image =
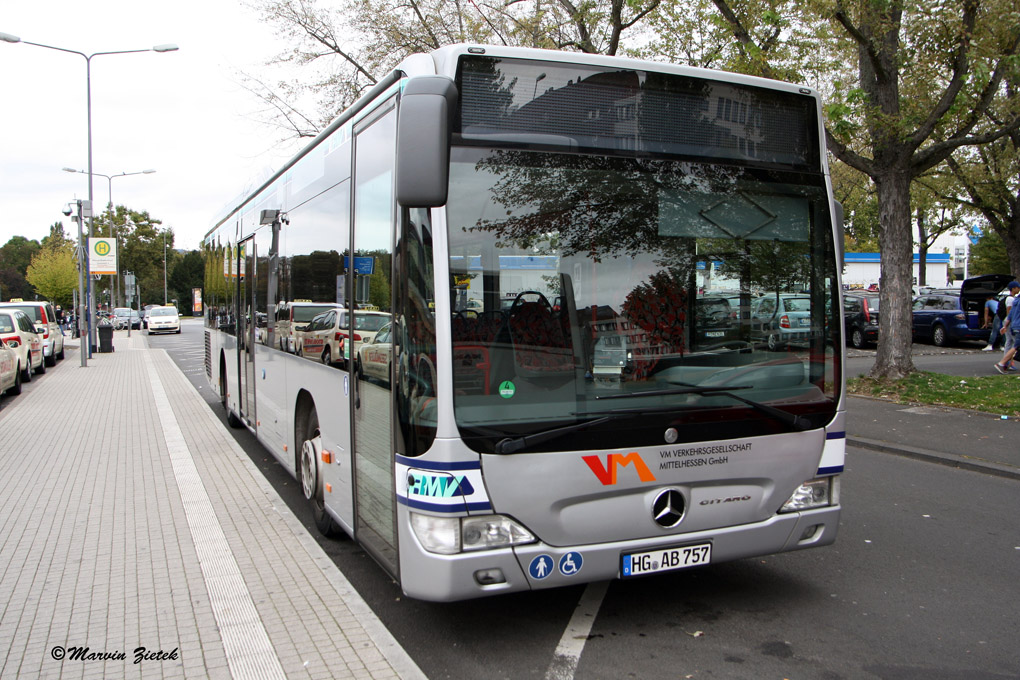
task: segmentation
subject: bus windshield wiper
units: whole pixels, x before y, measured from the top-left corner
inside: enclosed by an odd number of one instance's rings
[[[606,411],[575,413],[570,415],[582,417],[592,417],[593,419],[518,437],[507,437],[497,442],[495,449],[496,453],[514,453],[528,446],[541,443],[611,421],[642,415],[659,414],[677,411],[677,406],[670,406],[627,408],[614,409]]]
[[[731,393],[736,390],[753,389],[748,385],[725,387],[727,386],[699,386],[686,383],[680,383],[681,387],[621,394],[599,396],[595,399],[610,399],[645,396],[658,396],[692,394],[718,396],[724,396],[741,402],[799,431],[811,430],[813,426],[809,420],[801,416],[758,402]]]
[[[528,446],[544,442],[575,432],[613,420],[631,415],[630,413],[608,414],[597,418],[528,435],[510,438],[505,438],[496,443],[495,452],[500,454],[517,452]]]

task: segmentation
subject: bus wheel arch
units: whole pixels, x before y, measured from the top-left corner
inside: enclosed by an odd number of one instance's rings
[[[219,380],[220,401],[226,412],[226,416],[227,424],[232,428],[237,428],[241,427],[242,423],[229,407],[227,396],[227,375],[225,354],[221,351],[220,357]]]
[[[303,390],[298,395],[295,410],[295,476],[310,507],[316,528],[325,537],[336,537],[342,530],[325,508],[322,475],[321,450],[321,435],[317,413],[314,401],[309,393]]]

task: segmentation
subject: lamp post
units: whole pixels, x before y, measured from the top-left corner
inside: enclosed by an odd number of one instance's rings
[[[164,229],[163,234],[163,239],[164,261],[163,265],[164,271],[164,307],[167,303],[167,266],[166,243],[166,232]]]
[[[108,180],[108,211],[110,218],[110,237],[115,237],[113,229],[112,179],[127,176],[143,174],[152,174],[157,171],[153,169],[146,169],[146,170],[134,172],[123,172],[111,176],[95,172],[91,174],[104,177]],[[119,297],[119,276],[114,275],[114,306],[116,306],[116,301]],[[78,170],[67,167],[61,169],[66,172],[72,173],[89,174],[84,170]],[[118,269],[119,267],[119,243],[118,245]]]
[[[78,243],[75,256],[78,270],[78,289],[75,293],[75,321],[78,331],[81,362],[81,367],[87,367],[86,348],[86,343],[83,337],[85,326],[83,322],[84,312],[84,280],[86,265],[86,253],[87,249],[83,241],[83,219],[86,214],[91,214],[91,205],[78,198],[74,203],[76,207],[76,213],[72,218],[78,227]],[[66,216],[70,216],[74,210],[69,202],[63,212]]]
[[[92,150],[91,73],[91,58],[99,56],[135,53],[154,51],[159,53],[177,51],[179,46],[172,44],[164,44],[145,49],[98,52],[90,54],[61,47],[26,41],[22,41],[20,37],[0,32],[0,41],[16,44],[20,43],[63,52],[78,55],[84,58],[86,62],[87,90],[88,157],[89,193],[88,199],[91,205],[93,198],[93,172],[92,168],[93,158]],[[88,289],[88,332],[89,354],[91,358],[92,348],[96,344],[95,307],[95,293],[89,276]],[[94,229],[93,218],[89,216],[89,238],[94,237]],[[86,254],[86,264],[88,259]]]

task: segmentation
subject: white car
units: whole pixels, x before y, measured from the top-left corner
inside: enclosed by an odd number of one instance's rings
[[[46,367],[44,361],[42,340],[28,316],[19,309],[0,308],[0,337],[17,355],[17,369],[21,372],[21,382],[31,382],[33,372],[40,374],[45,373]]]
[[[287,352],[301,355],[305,329],[315,317],[325,312],[335,309],[343,309],[332,303],[313,303],[309,301],[296,301],[294,302],[282,302],[277,309],[275,331],[280,349]]]
[[[148,335],[159,332],[167,332],[180,333],[180,319],[177,308],[172,306],[158,306],[153,308],[149,312]]]
[[[32,322],[42,341],[45,366],[54,366],[56,361],[64,359],[64,340],[62,331],[57,321],[55,310],[50,302],[40,301],[11,301],[0,304],[0,308],[11,308],[18,309],[24,312]]]
[[[21,393],[21,374],[18,368],[18,356],[15,350],[9,347],[4,340],[0,340],[0,394],[16,395]]]
[[[352,355],[357,356],[358,349],[365,342],[371,341],[379,330],[391,320],[390,313],[369,311],[354,311],[354,333],[350,336],[347,329],[349,310],[341,307],[336,307],[319,314],[297,332],[298,338],[296,342],[299,354],[308,358],[320,360],[323,364],[334,364],[343,365]]]
[[[361,378],[370,377],[377,379],[389,384],[390,378],[392,355],[391,332],[391,324],[387,323],[376,333],[372,339],[361,344],[357,352],[357,370]]]

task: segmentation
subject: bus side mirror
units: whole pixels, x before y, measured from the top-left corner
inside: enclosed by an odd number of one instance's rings
[[[845,246],[844,209],[842,205],[839,201],[833,201],[833,206],[836,230],[834,235],[836,255],[841,269],[845,268]]]
[[[439,207],[446,204],[448,194],[450,133],[453,116],[457,106],[458,94],[452,79],[441,76],[422,76],[409,79],[401,95],[397,121],[396,152],[396,199],[399,205],[409,208]]]

